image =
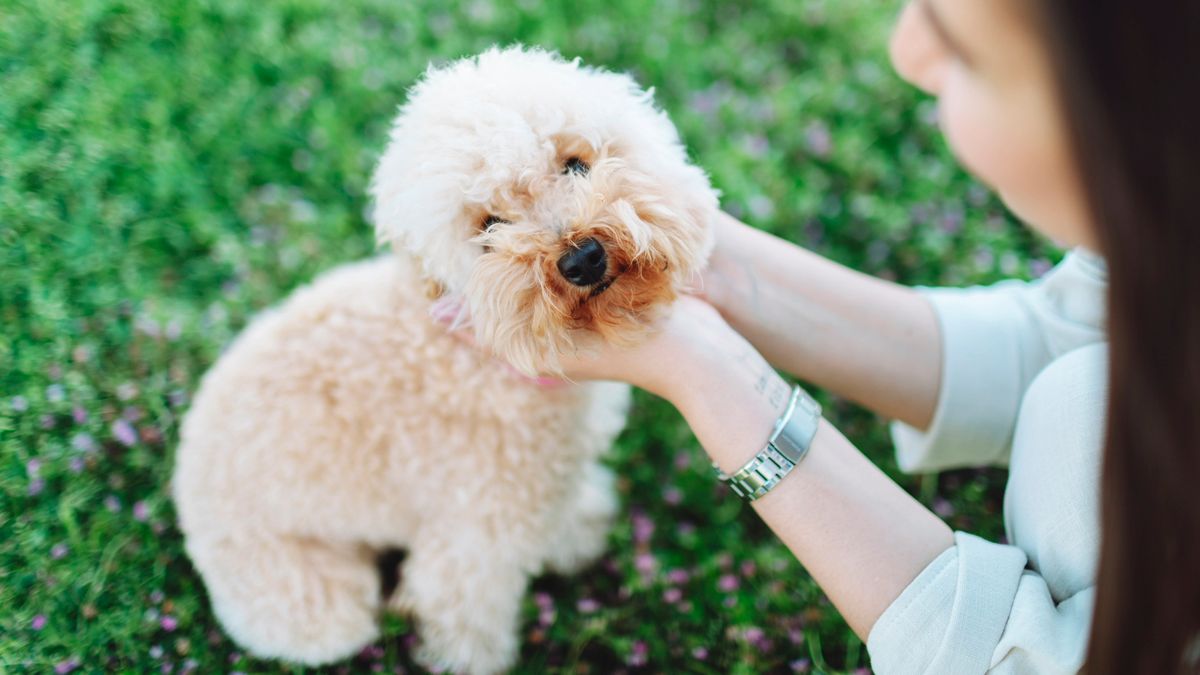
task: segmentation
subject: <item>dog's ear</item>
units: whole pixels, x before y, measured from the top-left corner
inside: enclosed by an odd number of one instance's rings
[[[463,209],[463,183],[469,176],[469,152],[457,147],[454,140],[436,136],[430,129],[449,134],[444,125],[440,127],[426,119],[425,111],[405,107],[397,118],[389,142],[372,179],[373,217],[377,244],[389,246],[395,252],[410,255],[420,261],[423,276],[453,289],[463,287],[477,252],[467,242],[472,235],[472,228]]]

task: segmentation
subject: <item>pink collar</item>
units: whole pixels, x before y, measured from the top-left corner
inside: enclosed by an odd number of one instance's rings
[[[553,389],[567,386],[571,382],[559,378],[543,376],[531,377],[524,374],[519,371],[507,362],[497,358],[497,360],[514,376],[523,381],[537,386],[544,389]]]
[[[457,339],[475,347],[474,341],[468,332],[460,330],[469,326],[470,320],[460,299],[452,296],[444,296],[434,301],[429,309],[430,316],[439,324],[447,328]],[[564,379],[544,376],[530,377],[520,372],[507,362],[497,357],[496,359],[512,374],[519,379],[545,389],[559,388],[572,383]]]

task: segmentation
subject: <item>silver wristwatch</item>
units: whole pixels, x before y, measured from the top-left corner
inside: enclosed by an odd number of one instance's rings
[[[724,473],[714,464],[719,479],[728,483],[732,491],[748,501],[753,501],[764,495],[782,480],[806,455],[818,428],[821,417],[821,406],[797,385],[783,414],[778,420],[764,449],[731,476]]]

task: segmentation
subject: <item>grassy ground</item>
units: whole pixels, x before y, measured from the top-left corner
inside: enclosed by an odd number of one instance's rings
[[[426,63],[473,53],[497,41],[538,44],[633,74],[656,90],[700,163],[724,192],[726,208],[755,224],[862,270],[911,283],[960,284],[1036,275],[1058,255],[1009,220],[993,197],[954,167],[933,125],[934,107],[895,79],[886,61],[885,40],[895,4],[862,0],[769,0],[751,4],[624,0],[518,3],[369,0],[354,2],[215,0],[3,0],[0,11],[0,672],[294,671],[247,657],[220,632],[183,550],[165,488],[181,416],[199,376],[249,318],[325,268],[372,253],[363,192],[396,106]],[[850,672],[870,666],[864,650],[806,574],[744,505],[718,489],[694,440],[669,405],[643,395],[610,462],[622,477],[623,512],[606,559],[579,579],[540,578],[525,607],[520,672]],[[998,537],[1003,473],[970,471],[899,480],[958,528]],[[896,475],[883,422],[825,395],[829,416],[874,459]],[[409,625],[395,618],[381,641],[335,671],[411,671]]]

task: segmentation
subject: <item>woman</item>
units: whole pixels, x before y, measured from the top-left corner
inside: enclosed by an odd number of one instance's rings
[[[898,420],[894,428],[902,468],[928,470],[966,464],[1009,463],[1005,515],[1011,546],[952,531],[869,462],[832,426],[821,420],[805,457],[752,505],[816,579],[869,649],[875,669],[883,673],[1061,672],[1190,673],[1200,666],[1200,416],[1192,412],[1200,387],[1200,269],[1190,258],[1200,250],[1190,199],[1200,185],[1200,3],[1184,0],[1137,4],[1088,1],[912,0],[900,17],[891,50],[899,74],[939,98],[940,123],[956,156],[1035,229],[1074,249],[1059,267],[1035,284],[1006,283],[987,289],[917,291],[863,276],[727,218],[718,227],[718,247],[703,283],[703,299],[684,298],[650,343],[568,366],[574,378],[624,379],[672,401],[721,470],[731,475],[754,458],[787,410],[787,388],[768,362]]]

